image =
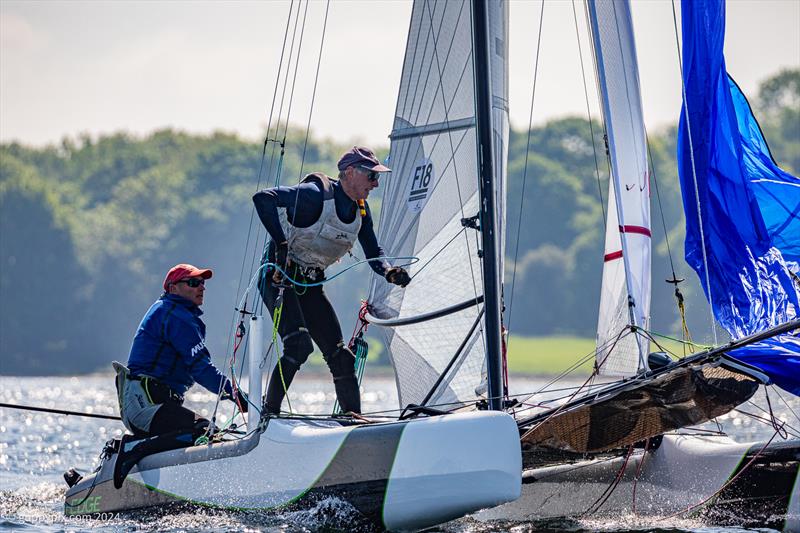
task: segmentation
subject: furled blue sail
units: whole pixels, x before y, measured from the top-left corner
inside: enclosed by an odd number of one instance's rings
[[[687,262],[698,274],[717,321],[736,339],[783,323],[800,315],[800,280],[798,274],[800,259],[800,179],[781,170],[774,161],[746,98],[726,72],[723,50],[725,23],[725,0],[682,0],[683,65],[686,96],[681,116],[678,140],[678,160],[686,224],[685,258]],[[796,331],[730,352],[732,356],[761,369],[778,385],[800,396],[800,334]]]

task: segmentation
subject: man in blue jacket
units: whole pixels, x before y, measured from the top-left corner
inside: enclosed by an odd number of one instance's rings
[[[196,382],[215,394],[222,390],[224,399],[233,399],[232,384],[213,364],[205,343],[206,327],[201,319],[205,282],[212,277],[212,271],[187,264],[178,264],[169,270],[163,283],[164,293],[149,309],[140,323],[133,341],[128,361],[128,372],[121,384],[120,397],[122,419],[127,428],[137,436],[151,436],[179,430],[203,431],[209,422],[182,405],[185,392]],[[238,392],[236,401],[242,411],[247,412],[247,402],[242,394]]]

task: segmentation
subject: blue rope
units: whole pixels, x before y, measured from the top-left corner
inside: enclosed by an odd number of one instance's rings
[[[417,263],[420,259],[414,256],[402,257],[394,257],[382,256],[359,261],[347,267],[328,278],[319,282],[309,283],[300,282],[292,278],[285,270],[275,263],[269,262],[264,263],[260,268],[273,267],[280,271],[284,278],[291,283],[300,287],[313,287],[323,285],[333,280],[348,271],[363,264],[382,259],[391,260],[408,260],[408,262],[397,266],[404,267]]]

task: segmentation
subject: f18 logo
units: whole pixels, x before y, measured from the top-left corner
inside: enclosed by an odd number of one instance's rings
[[[434,176],[433,164],[427,159],[418,163],[414,168],[408,200],[408,208],[413,212],[417,212],[421,211],[425,204],[428,197]]]

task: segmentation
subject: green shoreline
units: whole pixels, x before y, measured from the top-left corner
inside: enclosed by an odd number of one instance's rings
[[[508,369],[510,375],[524,377],[552,376],[560,374],[577,363],[582,362],[570,374],[577,376],[589,375],[593,369],[595,343],[594,339],[570,336],[525,337],[519,336],[511,336],[508,342]],[[370,337],[370,355],[365,372],[366,376],[393,377],[394,373],[390,364],[379,364],[375,361],[384,348],[376,339]],[[302,369],[302,376],[329,377],[328,371],[320,353],[314,352]],[[101,370],[86,374],[60,374],[66,376],[74,375],[91,376],[106,376],[113,377],[109,363],[109,371]],[[682,353],[681,345],[674,341],[667,341],[664,345],[674,353]],[[26,375],[25,377],[45,376],[41,375]],[[0,374],[3,378],[14,376]]]

